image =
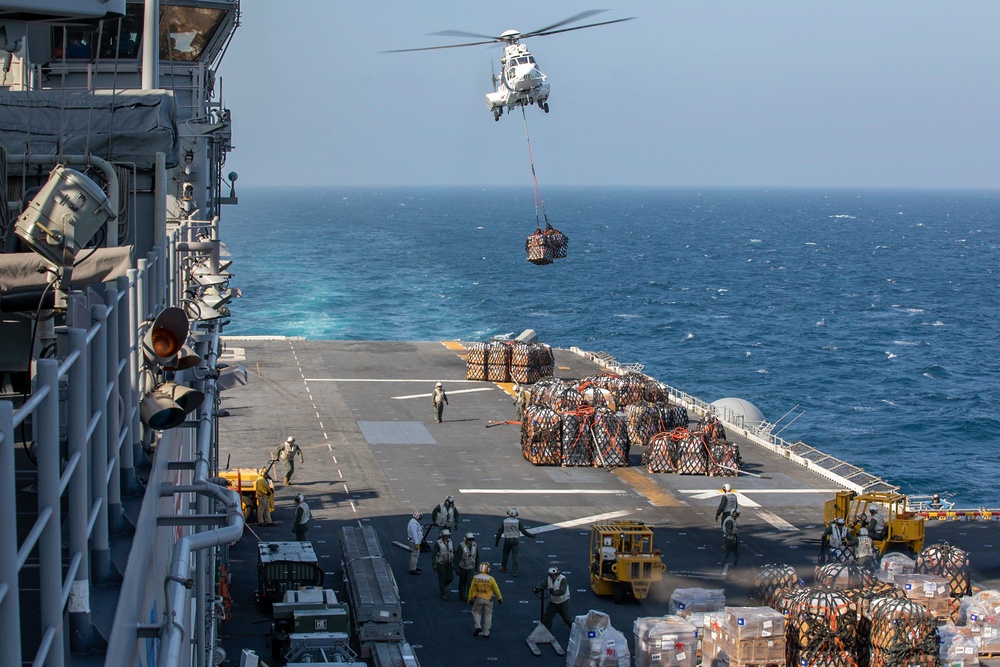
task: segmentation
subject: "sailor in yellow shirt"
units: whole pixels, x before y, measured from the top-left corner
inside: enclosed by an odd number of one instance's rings
[[[472,608],[472,615],[474,623],[473,636],[481,635],[485,638],[489,637],[492,623],[493,603],[493,597],[496,596],[497,602],[502,605],[502,597],[495,579],[489,574],[490,568],[489,563],[483,563],[479,564],[479,573],[473,577],[468,594],[468,601]]]
[[[257,508],[257,516],[258,524],[262,526],[270,526],[275,524],[271,518],[271,512],[273,509],[273,490],[269,481],[269,476],[266,468],[259,469],[259,476],[255,482],[255,489]]]

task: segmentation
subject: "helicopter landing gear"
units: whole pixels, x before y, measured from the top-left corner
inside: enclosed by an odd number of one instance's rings
[[[501,115],[501,111],[495,110],[493,111],[494,119],[495,121],[499,121]]]
[[[545,112],[543,113],[549,113],[549,105],[545,102],[540,102],[539,104],[540,108]]]

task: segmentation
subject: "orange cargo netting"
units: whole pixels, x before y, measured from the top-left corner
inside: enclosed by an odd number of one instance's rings
[[[766,564],[759,570],[754,570],[754,584],[749,593],[749,599],[765,606],[780,610],[779,601],[782,591],[799,587],[799,578],[795,570],[791,565],[783,564]]]
[[[561,420],[559,415],[550,408],[538,405],[531,405],[526,408],[522,423],[521,438],[521,447],[524,458],[535,465],[557,465],[561,464],[562,452]]]
[[[951,597],[961,597],[971,594],[971,565],[969,553],[957,547],[950,546],[946,541],[926,547],[918,556],[916,563],[916,573],[935,575],[948,579],[949,585],[949,592]]]
[[[589,466],[594,465],[595,459],[592,445],[591,430],[595,414],[595,410],[588,405],[582,405],[574,410],[565,411],[561,414],[562,428],[562,466]]]
[[[871,650],[870,663],[872,667],[936,667],[939,663],[939,636],[936,621],[925,608],[909,600],[884,598],[873,601],[870,606],[871,636]]]
[[[599,454],[595,463],[607,468],[622,467],[627,467],[629,463],[630,444],[628,436],[626,422],[610,409],[602,408],[596,408],[592,432],[594,446]]]
[[[819,589],[813,589],[793,600],[788,615],[790,621],[786,627],[786,642],[794,664],[804,667],[858,667],[856,648],[858,642],[857,629],[857,618],[854,607],[844,595],[838,592]]]

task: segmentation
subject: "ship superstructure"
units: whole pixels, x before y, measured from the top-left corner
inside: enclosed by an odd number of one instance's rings
[[[0,526],[0,654],[5,664],[210,665],[220,661],[216,627],[225,614],[218,591],[227,547],[244,532],[239,496],[216,479],[219,393],[241,379],[239,368],[221,362],[220,334],[230,319],[226,303],[240,293],[232,287],[219,231],[223,205],[236,203],[233,174],[222,173],[231,147],[230,116],[222,101],[216,70],[239,22],[239,1],[20,0],[0,3],[0,267],[0,472],[4,506],[15,510]]]

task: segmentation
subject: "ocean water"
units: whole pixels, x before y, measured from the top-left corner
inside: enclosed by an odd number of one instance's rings
[[[241,188],[239,207],[227,208],[222,230],[234,260],[235,282],[243,291],[226,334],[276,334],[320,339],[423,340],[476,340],[533,327],[546,344],[608,352],[624,363],[643,363],[646,373],[708,401],[735,395],[756,404],[770,422],[785,417],[781,437],[805,442],[887,479],[911,494],[941,493],[964,506],[1000,507],[996,478],[1000,456],[1000,361],[996,329],[1000,311],[1000,191],[767,190],[547,188],[543,193],[550,222],[570,237],[569,256],[541,268],[525,261],[524,241],[535,228],[535,209],[530,188],[330,188],[322,189]]]

